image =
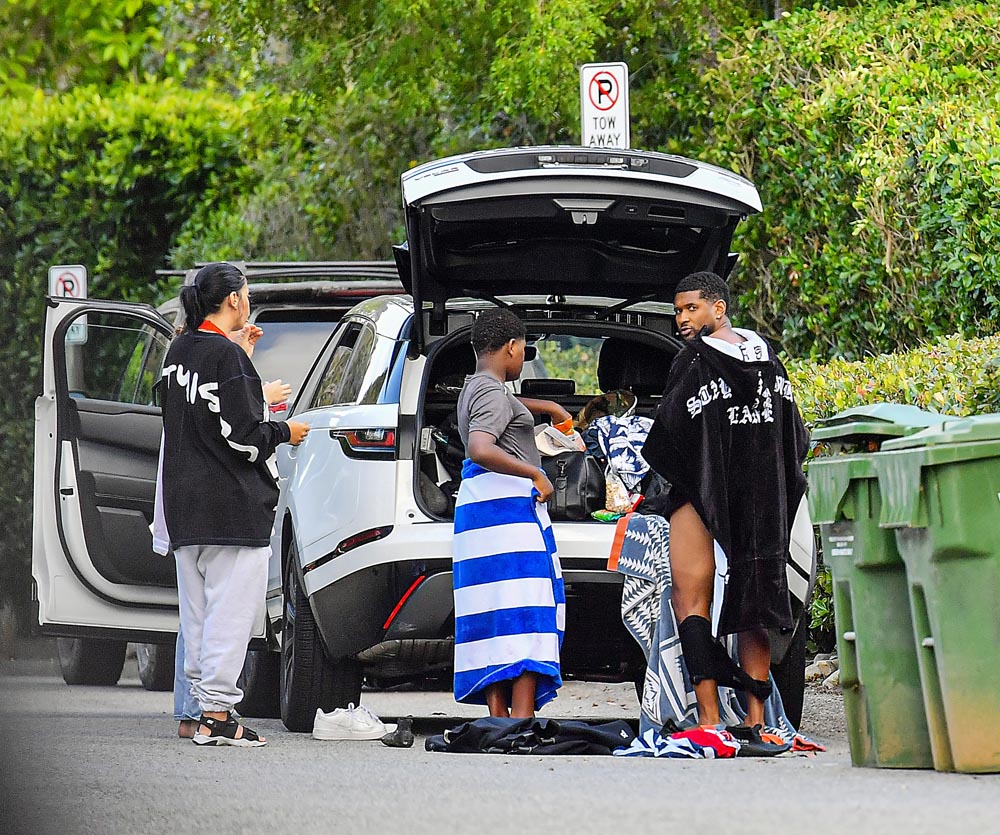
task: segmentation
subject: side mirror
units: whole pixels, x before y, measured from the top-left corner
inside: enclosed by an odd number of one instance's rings
[[[531,362],[537,358],[537,347],[532,345],[526,345],[524,353],[525,362]]]

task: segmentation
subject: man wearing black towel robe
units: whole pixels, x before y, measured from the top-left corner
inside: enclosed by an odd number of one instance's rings
[[[687,344],[673,362],[662,401],[642,453],[647,462],[671,484],[668,506],[673,605],[685,660],[697,698],[701,725],[718,724],[717,684],[737,687],[748,692],[747,727],[763,723],[763,702],[770,693],[768,628],[790,628],[793,624],[785,570],[791,526],[806,485],[801,466],[808,447],[808,435],[794,401],[786,372],[769,345],[756,332],[732,328],[728,316],[729,296],[727,284],[715,273],[701,272],[686,276],[677,286],[674,303],[678,328]],[[728,556],[729,574],[718,634],[739,633],[739,667],[712,635],[710,617],[715,566],[713,538]]]

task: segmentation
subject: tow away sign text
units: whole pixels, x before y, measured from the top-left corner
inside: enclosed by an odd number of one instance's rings
[[[630,148],[630,123],[628,89],[628,67],[624,62],[584,64],[580,69],[582,146],[604,148]]]

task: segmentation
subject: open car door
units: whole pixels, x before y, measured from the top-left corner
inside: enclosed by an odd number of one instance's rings
[[[151,525],[162,422],[153,394],[173,329],[153,308],[139,304],[49,298],[46,311],[43,388],[35,409],[34,499],[32,570],[37,590],[39,622],[43,633],[74,638],[77,654],[91,646],[90,657],[61,658],[65,677],[68,663],[76,665],[84,679],[100,679],[101,666],[118,670],[103,677],[117,681],[126,641],[172,642],[178,621],[174,562],[152,551]],[[98,680],[82,680],[78,683],[106,683]]]

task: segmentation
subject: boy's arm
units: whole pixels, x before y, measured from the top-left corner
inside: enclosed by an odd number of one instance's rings
[[[554,401],[532,398],[518,396],[518,400],[527,408],[532,415],[548,415],[553,424],[561,423],[566,420],[572,420],[572,417],[566,409]]]
[[[541,469],[528,462],[523,461],[508,453],[497,445],[497,440],[490,432],[474,430],[469,432],[468,456],[475,463],[484,468],[493,472],[526,478],[531,480],[539,494],[539,501],[545,502],[549,499],[554,489],[548,478]]]

